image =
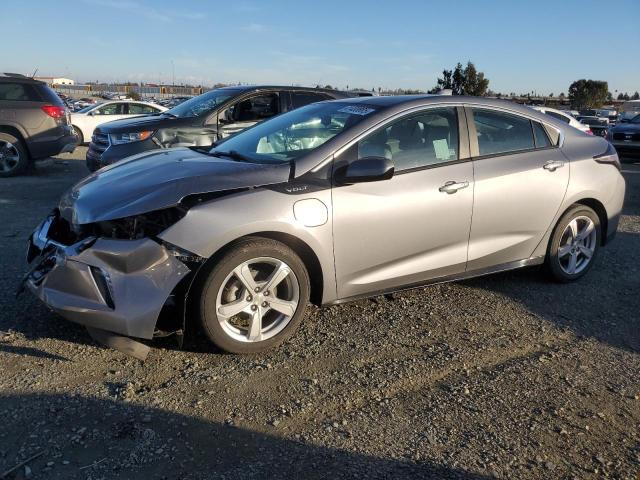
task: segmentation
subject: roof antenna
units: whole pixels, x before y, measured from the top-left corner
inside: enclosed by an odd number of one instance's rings
[[[33,73],[31,77],[33,79],[38,71],[40,69],[36,68]]]

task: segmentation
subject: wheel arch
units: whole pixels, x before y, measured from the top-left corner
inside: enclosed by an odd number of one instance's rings
[[[608,236],[607,234],[608,230],[608,215],[606,209],[602,203],[598,200],[594,198],[586,198],[575,201],[573,205],[569,206],[562,215],[563,215],[571,208],[575,205],[583,205],[588,207],[595,211],[598,216],[600,222],[601,230],[601,242],[600,242],[602,246],[606,245]]]
[[[10,125],[2,124],[4,125],[0,125],[0,132],[9,134],[14,136],[19,139],[29,154],[30,154],[29,146],[27,145],[26,138],[22,131],[18,127]]]
[[[315,305],[321,305],[324,291],[324,280],[322,267],[319,258],[310,246],[303,240],[293,235],[278,231],[260,231],[241,236],[229,242],[221,247],[209,257],[198,271],[197,277],[207,270],[205,266],[215,262],[239,242],[253,238],[260,238],[274,240],[286,245],[294,251],[300,258],[307,269],[309,275],[310,287],[310,301]],[[200,279],[196,278],[194,283]]]

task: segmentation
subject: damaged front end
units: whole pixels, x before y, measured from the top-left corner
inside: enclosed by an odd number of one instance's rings
[[[160,313],[175,292],[189,286],[195,270],[204,260],[197,256],[161,241],[155,236],[184,215],[176,209],[167,210],[134,217],[78,226],[74,226],[56,210],[36,229],[28,240],[27,260],[32,266],[23,279],[22,287],[27,287],[50,308],[67,319],[86,326],[95,339],[143,359],[149,348],[127,337],[150,339],[158,335],[157,324]],[[176,330],[182,328],[184,320],[176,323]]]

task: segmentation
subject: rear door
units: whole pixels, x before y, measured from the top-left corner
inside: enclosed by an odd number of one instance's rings
[[[468,266],[469,271],[500,265],[529,258],[551,224],[563,200],[569,182],[569,163],[547,134],[541,123],[523,116],[498,109],[473,107],[466,110],[469,127],[470,145],[473,158],[475,186],[473,216],[470,236]]]
[[[127,116],[129,117],[136,116],[140,116],[158,113],[160,110],[149,105],[141,103],[132,102],[127,104]]]

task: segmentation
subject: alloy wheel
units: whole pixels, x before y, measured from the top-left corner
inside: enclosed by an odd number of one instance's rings
[[[291,321],[298,307],[300,299],[300,288],[297,277],[289,265],[282,261],[271,257],[258,257],[244,262],[233,269],[222,283],[216,297],[216,314],[219,322],[225,333],[235,340],[243,342],[258,342],[270,339],[282,331]]]
[[[11,143],[6,141],[0,140],[0,171],[8,173],[15,169],[19,165],[20,161],[20,153],[16,146]]]
[[[579,216],[572,219],[565,228],[561,237],[558,250],[558,260],[562,271],[569,275],[576,275],[583,271],[589,264],[595,252],[597,237],[596,227],[592,219],[586,216]]]

